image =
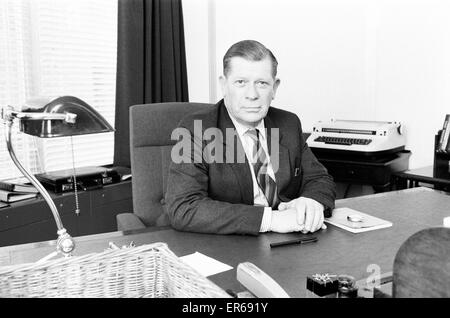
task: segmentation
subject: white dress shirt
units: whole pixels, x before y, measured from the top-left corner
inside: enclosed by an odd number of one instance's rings
[[[272,216],[272,209],[269,205],[263,191],[262,191],[257,182],[257,181],[252,163],[252,152],[255,140],[247,134],[247,131],[251,129],[237,122],[229,112],[229,115],[235,127],[245,152],[249,165],[251,173],[253,185],[254,205],[259,206],[264,206],[264,212],[260,230],[260,232],[267,232],[270,228]],[[268,149],[264,120],[261,120],[259,124],[255,128],[259,130],[260,143],[267,156],[269,161],[268,163],[267,172],[272,179],[276,181],[269,154]]]

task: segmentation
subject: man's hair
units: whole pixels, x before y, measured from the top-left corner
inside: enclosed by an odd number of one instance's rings
[[[223,73],[226,77],[230,70],[230,62],[233,57],[240,57],[250,61],[260,61],[266,58],[270,59],[272,63],[272,75],[275,79],[277,72],[277,68],[278,64],[277,60],[271,51],[262,44],[254,40],[243,40],[232,45],[225,54],[223,58]]]

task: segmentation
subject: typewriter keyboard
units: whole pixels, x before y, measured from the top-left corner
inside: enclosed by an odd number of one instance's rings
[[[371,139],[355,138],[349,138],[335,137],[319,136],[313,141],[319,142],[323,142],[327,144],[351,145],[366,145],[370,144],[372,140]]]

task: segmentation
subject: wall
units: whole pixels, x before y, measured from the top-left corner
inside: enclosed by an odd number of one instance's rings
[[[209,88],[209,71],[210,69],[208,60],[210,51],[209,46],[208,35],[210,30],[209,25],[209,11],[208,0],[182,0],[185,37],[186,57],[188,80],[188,85],[190,101],[197,102],[204,102],[208,103],[210,99]]]
[[[230,45],[242,39],[256,39],[272,49],[279,62],[279,76],[281,85],[273,105],[295,112],[302,121],[305,131],[310,131],[316,121],[330,118],[391,121],[402,121],[407,139],[407,149],[412,150],[410,168],[432,165],[434,134],[441,128],[446,113],[450,112],[450,2],[442,0],[393,0],[388,1],[364,0],[208,0],[184,0],[188,69],[191,101],[213,102],[222,96],[219,87],[211,88],[222,69],[222,56]]]

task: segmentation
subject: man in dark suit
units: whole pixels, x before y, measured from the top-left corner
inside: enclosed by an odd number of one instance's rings
[[[314,156],[302,136],[301,122],[295,114],[270,106],[280,82],[276,76],[278,63],[270,50],[257,41],[247,40],[233,44],[224,56],[224,74],[220,78],[224,99],[209,109],[189,115],[181,121],[178,136],[185,136],[172,148],[172,161],[169,172],[165,202],[168,215],[173,227],[179,230],[197,232],[227,234],[235,233],[256,235],[261,232],[272,231],[282,233],[301,231],[305,233],[317,231],[323,227],[324,217],[331,215],[335,198],[335,185],[332,178]]]

